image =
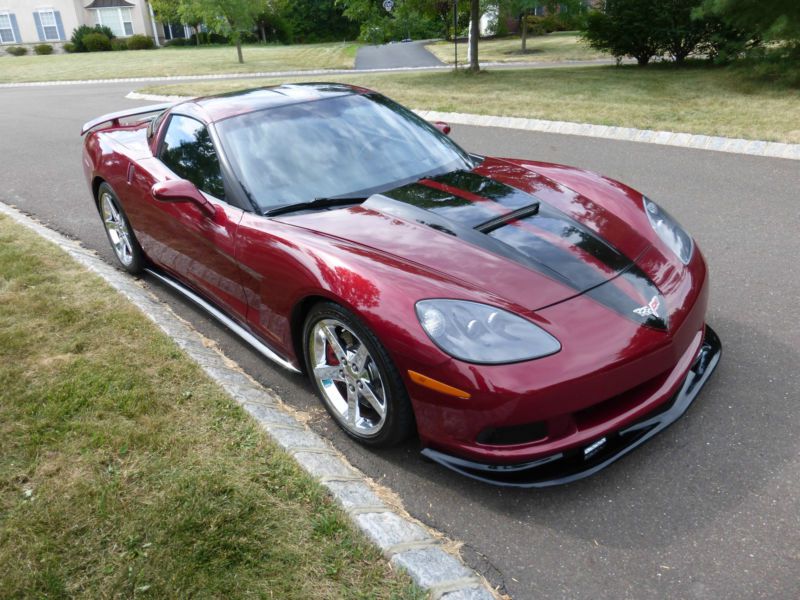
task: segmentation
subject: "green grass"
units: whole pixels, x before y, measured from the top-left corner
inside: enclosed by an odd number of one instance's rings
[[[392,571],[384,559],[351,528],[345,514],[291,460],[162,333],[109,287],[67,258],[61,251],[0,215],[0,566],[0,597],[7,598],[148,598],[423,598],[406,575]]]
[[[642,69],[634,66],[614,67],[609,66],[529,70],[491,70],[472,75],[465,73],[431,72],[375,74],[352,74],[324,78],[328,80],[349,82],[375,89],[411,107],[418,109],[559,120],[795,143],[800,143],[800,90],[781,87],[772,83],[749,80],[740,70],[700,67],[677,69],[668,64]],[[225,81],[148,87],[145,91],[181,95],[200,95],[276,83],[275,79]],[[303,81],[296,78],[281,81]]]
[[[50,81],[209,74],[222,73],[244,73],[328,68],[333,69],[348,69],[353,67],[358,45],[351,43],[329,43],[288,46],[270,45],[244,46],[243,51],[245,63],[237,63],[236,49],[232,46],[175,47],[153,50],[60,54],[41,56],[32,55],[19,57],[0,56],[0,83],[19,82]]]
[[[528,36],[525,54],[521,50],[521,41],[519,36],[480,40],[479,57],[481,62],[553,62],[604,59],[613,58],[608,54],[594,50],[584,43],[575,32],[556,32],[541,36]],[[444,62],[450,64],[454,63],[454,47],[452,42],[441,41],[427,45],[426,48]],[[466,44],[459,44],[458,54],[460,63],[465,63],[467,54]]]

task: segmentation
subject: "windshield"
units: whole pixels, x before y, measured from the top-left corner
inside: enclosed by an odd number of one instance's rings
[[[470,156],[434,127],[410,111],[379,95],[364,96],[354,94],[253,112],[221,121],[217,126],[224,149],[237,177],[262,211],[279,206],[338,196],[359,196],[393,188],[423,177],[472,167]]]

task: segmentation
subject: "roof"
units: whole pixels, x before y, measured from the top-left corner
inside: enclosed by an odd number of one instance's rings
[[[111,8],[120,7],[131,8],[135,5],[123,0],[94,0],[91,4],[85,7],[87,9],[94,9]]]
[[[190,107],[185,105],[194,105],[201,110],[208,121],[216,121],[243,114],[287,105],[320,100],[340,96],[365,93],[369,91],[363,88],[337,83],[303,83],[301,84],[289,84],[238,91],[224,94],[193,99],[188,101],[183,105],[177,105],[191,111]]]

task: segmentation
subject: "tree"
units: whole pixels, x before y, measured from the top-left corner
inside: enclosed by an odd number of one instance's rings
[[[230,36],[236,46],[238,62],[244,63],[241,43],[242,33],[251,32],[254,28],[256,18],[263,8],[262,3],[251,0],[185,0],[195,5],[197,13],[203,15],[205,24],[218,33]]]
[[[478,44],[480,32],[480,19],[481,15],[480,4],[480,0],[470,0],[470,37],[469,41],[470,47],[470,63],[469,70],[477,73],[480,69],[478,55]]]
[[[663,48],[663,32],[669,28],[668,20],[663,5],[663,0],[607,0],[605,12],[594,12],[589,15],[586,28],[582,34],[592,48],[611,52],[615,57],[630,56],[635,58],[640,66],[646,66],[652,57],[660,54]]]
[[[715,14],[731,25],[739,29],[747,31],[755,30],[762,38],[769,40],[783,40],[800,42],[800,2],[796,0],[705,0],[703,7],[705,11]]]
[[[663,49],[670,54],[677,64],[681,65],[689,55],[697,49],[698,45],[709,36],[709,23],[701,16],[694,14],[702,0],[662,0],[661,10],[665,13],[658,19],[662,25],[660,36],[662,40]]]

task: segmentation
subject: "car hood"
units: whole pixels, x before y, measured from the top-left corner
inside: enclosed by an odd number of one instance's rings
[[[663,303],[657,288],[637,266],[635,261],[650,245],[647,239],[601,204],[596,203],[520,164],[489,158],[476,170],[450,172],[377,194],[357,207],[283,216],[280,220],[365,246],[459,280],[466,288],[483,291],[530,312],[586,293],[618,313],[649,326],[666,329],[666,318],[659,316],[658,305]],[[627,251],[623,252],[607,237],[615,237]]]

